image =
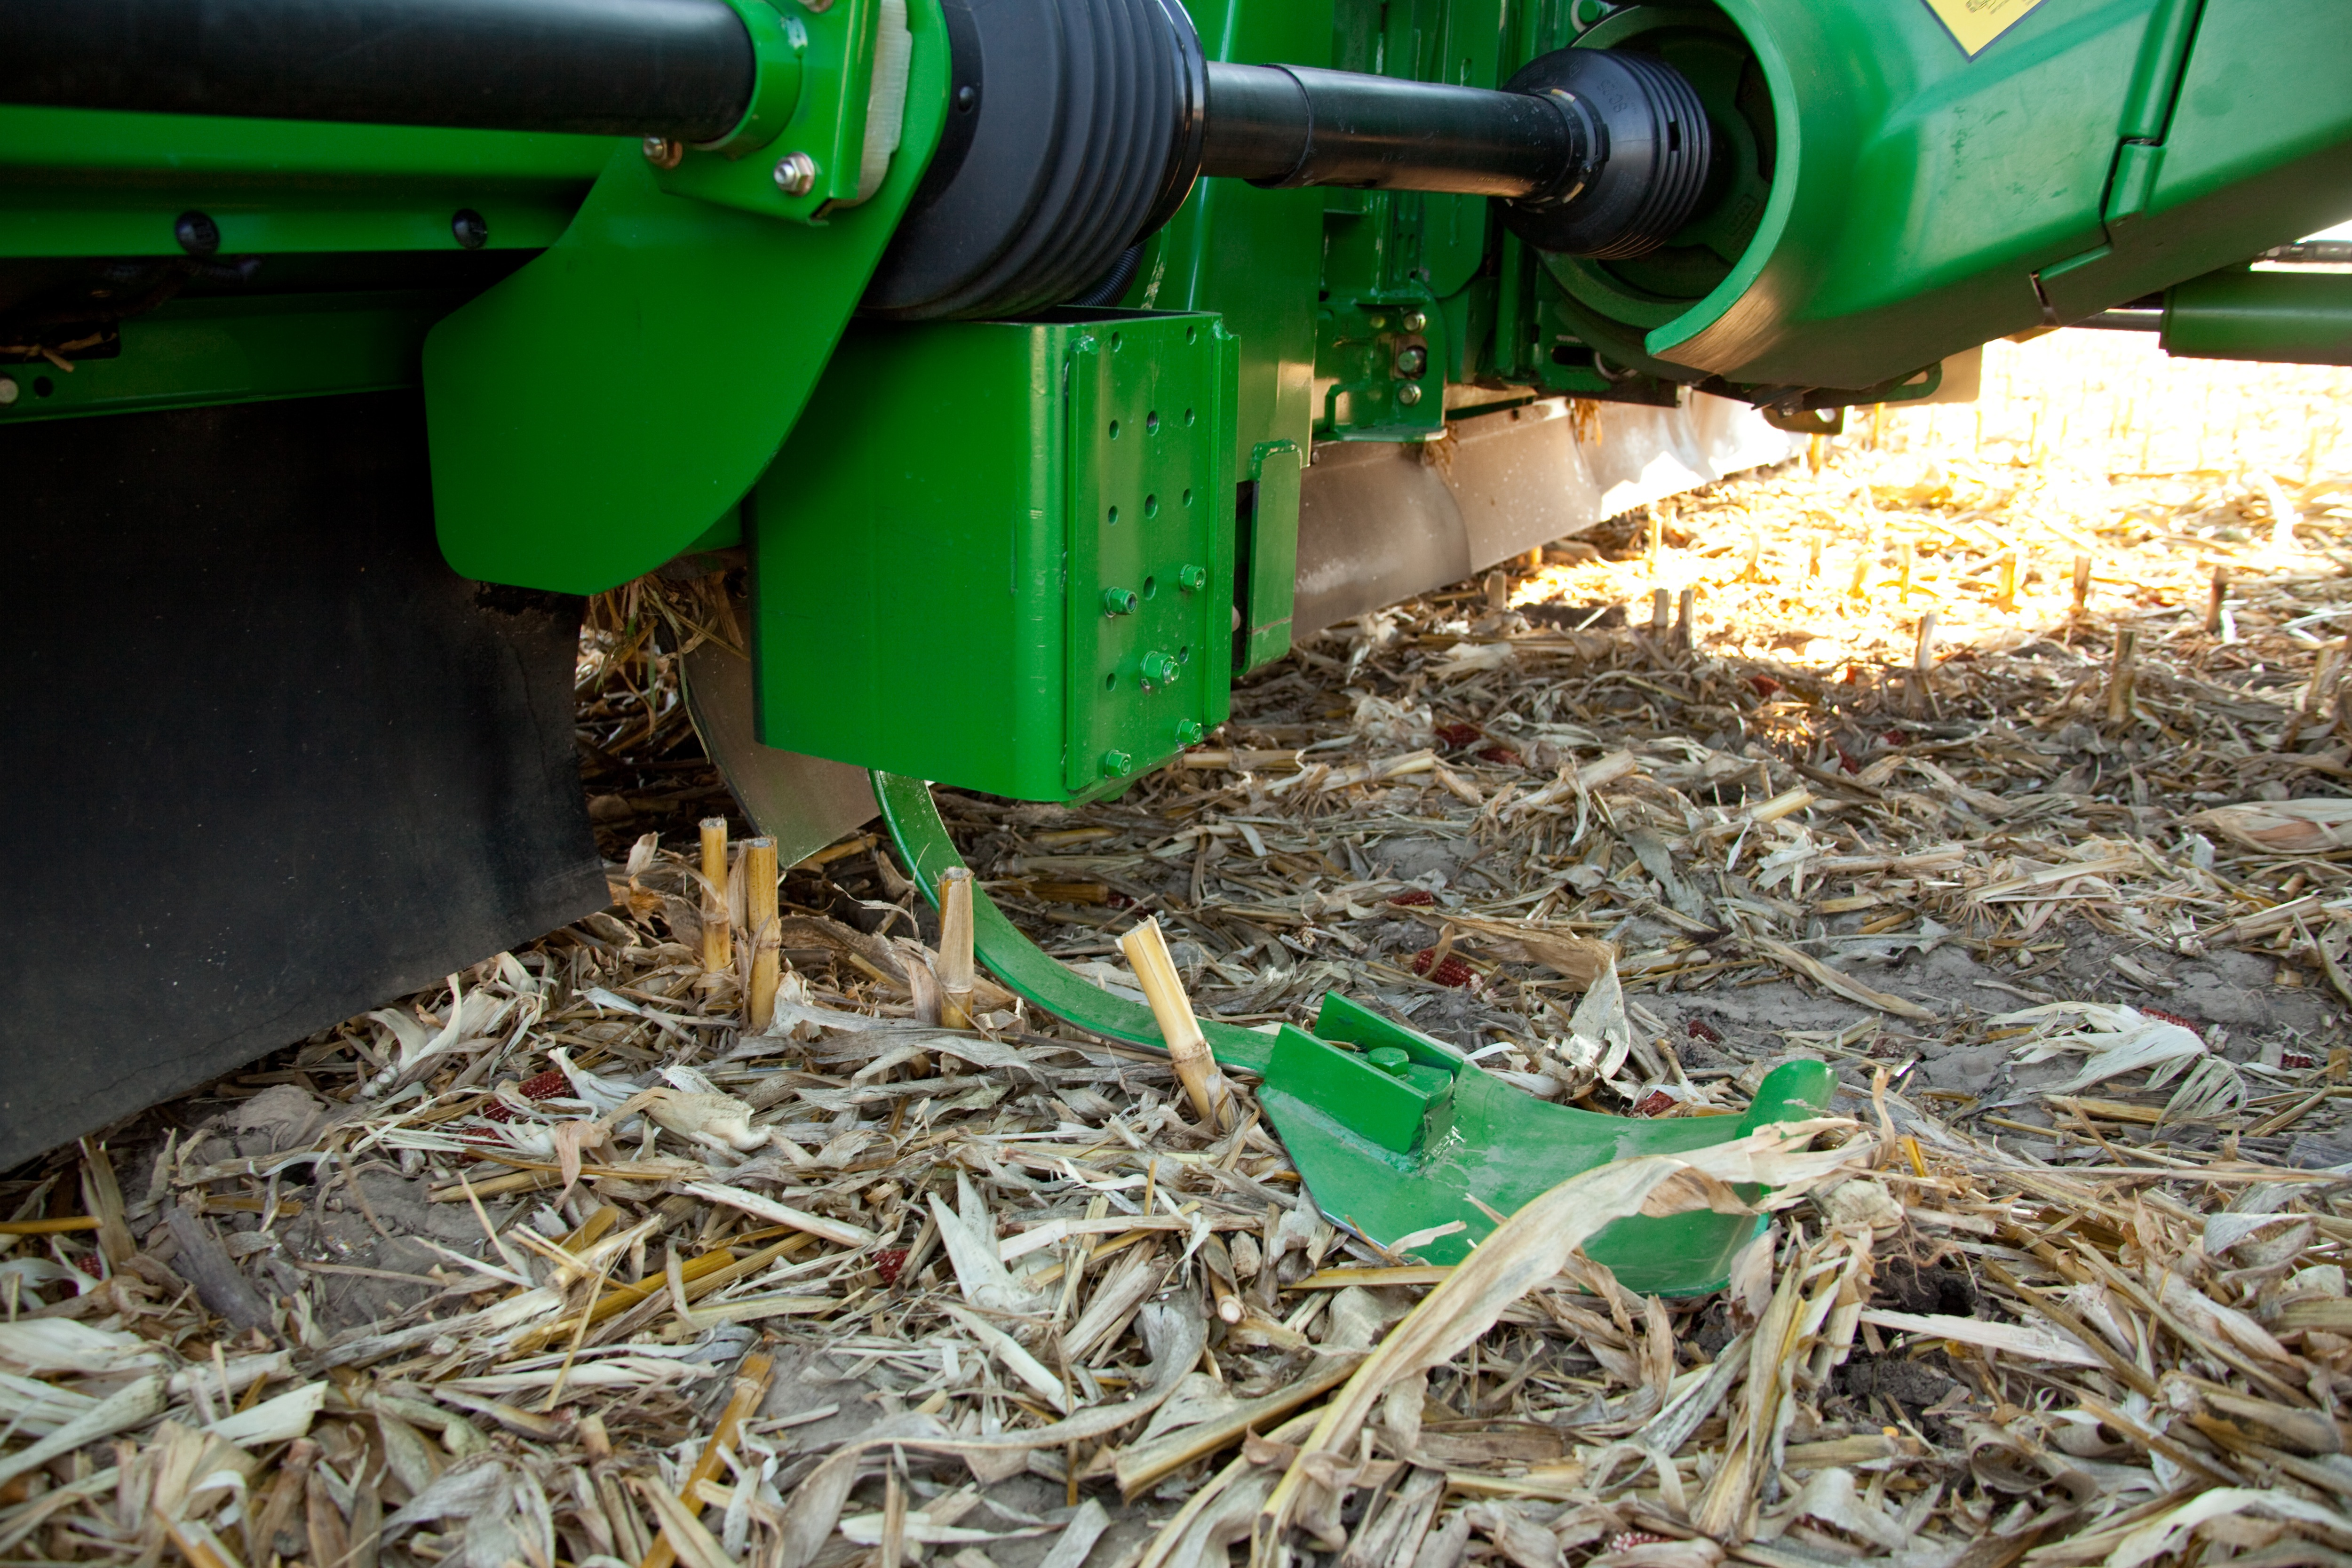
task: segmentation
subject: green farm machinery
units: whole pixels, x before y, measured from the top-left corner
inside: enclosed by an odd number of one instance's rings
[[[605,903],[572,752],[572,684],[582,598],[642,576],[730,571],[747,654],[689,667],[698,718],[738,795],[790,862],[881,810],[927,889],[955,861],[921,780],[1042,802],[1097,799],[1169,761],[1226,718],[1232,682],[1315,629],[1553,539],[1614,493],[1580,467],[1567,400],[1584,400],[1710,478],[1862,406],[1935,396],[1945,362],[2000,336],[2084,322],[2151,326],[2176,353],[2352,363],[2352,278],[2255,259],[2352,211],[2352,14],[2340,0],[1235,0],[1187,11],[1177,0],[0,0],[0,455],[26,627],[5,709],[16,759],[4,795],[20,873],[0,1041],[0,1160],[32,1154]],[[1391,1107],[1332,1132],[1410,1163],[1443,1129],[1458,1058],[1343,1003],[1318,1034],[1215,1036],[1231,1066],[1313,1079],[1291,1103]],[[1050,964],[985,920],[982,954],[1009,983],[1104,1034],[1158,1037]],[[1437,437],[1458,443],[1453,474],[1420,458]]]

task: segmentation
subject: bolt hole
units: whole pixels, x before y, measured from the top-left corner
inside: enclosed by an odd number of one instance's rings
[[[1156,434],[1160,422],[1155,410],[1147,414],[1146,426],[1147,434]]]
[[[1142,587],[1142,595],[1145,599],[1150,599],[1156,596],[1156,578],[1148,575],[1144,580]]]
[[[1179,663],[1189,663],[1191,651],[1188,644],[1179,647],[1177,658]]]
[[[1192,504],[1193,497],[1192,489],[1186,488],[1181,492],[1181,501],[1182,505],[1188,507]]]
[[[1105,675],[1103,684],[1105,690],[1110,690],[1116,687],[1117,677],[1115,672],[1111,672]]]
[[[37,396],[42,398],[47,398],[52,395],[55,390],[55,382],[48,376],[37,376],[33,383],[33,388]]]
[[[1147,495],[1144,503],[1144,515],[1148,518],[1156,517],[1159,509],[1159,505],[1156,495]]]
[[[1188,407],[1183,413],[1183,422],[1188,427],[1195,423],[1195,411]]]
[[[1120,423],[1115,419],[1108,423],[1108,437],[1115,440],[1120,436]]]
[[[1197,342],[1198,330],[1196,326],[1188,325],[1185,330],[1185,340],[1188,345]]]
[[[1110,337],[1110,344],[1114,353],[1118,352],[1122,346],[1122,336],[1118,331],[1113,331]]]
[[[1119,512],[1118,509],[1115,504],[1108,509],[1108,523],[1114,525],[1118,521]]]

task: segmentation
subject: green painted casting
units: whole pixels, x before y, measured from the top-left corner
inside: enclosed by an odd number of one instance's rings
[[[1284,1025],[1269,1034],[1203,1018],[1202,1029],[1221,1065],[1260,1079],[1259,1096],[1316,1205],[1327,1216],[1384,1246],[1418,1236],[1408,1251],[1431,1262],[1456,1263],[1505,1216],[1567,1178],[1621,1158],[1685,1152],[1741,1137],[1769,1123],[1806,1119],[1826,1110],[1836,1082],[1824,1063],[1787,1062],[1766,1076],[1745,1114],[1664,1119],[1618,1118],[1547,1104],[1484,1071],[1445,1044],[1383,1018],[1336,994],[1326,994],[1312,1034]],[[1616,1221],[1586,1248],[1633,1291],[1680,1297],[1721,1289],[1734,1254],[1759,1232],[1759,1219],[1706,1213]],[[1003,984],[1046,1011],[1104,1037],[1158,1050],[1165,1047],[1150,1011],[1082,980],[1034,946],[974,887],[975,955]],[[940,875],[962,865],[925,783],[876,772],[875,796],[909,875],[935,904]]]

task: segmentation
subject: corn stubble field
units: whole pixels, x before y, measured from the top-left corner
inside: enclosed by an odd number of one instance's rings
[[[1202,1013],[1299,1022],[1336,989],[1457,1046],[1530,1095],[1633,1117],[1735,1111],[1779,1059],[1829,1060],[1846,1090],[1808,1152],[1757,1145],[1699,1163],[1780,1183],[1726,1291],[1685,1301],[1638,1298],[1565,1246],[1566,1220],[1707,1202],[1702,1172],[1648,1161],[1596,1171],[1523,1212],[1451,1271],[1386,1254],[1321,1219],[1243,1082],[1234,1130],[1202,1126],[1165,1066],[980,990],[973,1029],[940,1025],[936,923],[883,847],[858,837],[783,874],[775,1023],[745,1031],[740,961],[707,969],[694,821],[725,805],[685,719],[675,671],[692,603],[632,589],[597,604],[583,644],[582,741],[614,906],[27,1169],[0,1189],[0,1561],[370,1567],[1191,1568],[1238,1560],[1374,1568],[2083,1564],[2343,1564],[2352,1552],[2352,1299],[2346,1294],[2352,736],[2352,465],[2342,372],[2168,362],[2141,341],[2074,333],[1990,347],[1981,403],[1856,416],[1805,460],[1682,498],[1507,572],[1328,631],[1244,685],[1225,731],[1117,801],[1073,810],[949,795],[943,807],[982,884],[1030,934],[1106,986],[1132,987],[1115,939],[1153,916]]]

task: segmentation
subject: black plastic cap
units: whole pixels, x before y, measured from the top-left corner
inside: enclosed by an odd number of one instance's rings
[[[1584,168],[1553,192],[1505,205],[1504,222],[1512,232],[1542,251],[1601,259],[1628,259],[1659,249],[1692,218],[1706,185],[1713,155],[1713,135],[1697,93],[1677,71],[1656,58],[1627,52],[1570,47],[1541,57],[1512,77],[1506,89],[1547,99],[1581,132],[1588,154]]]

